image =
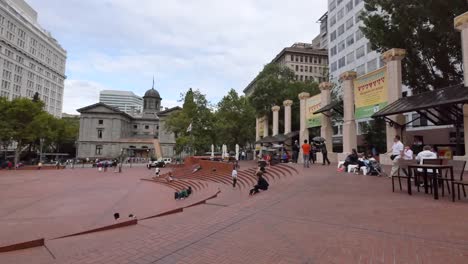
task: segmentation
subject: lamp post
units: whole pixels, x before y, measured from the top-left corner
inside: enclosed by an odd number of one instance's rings
[[[122,171],[122,165],[123,159],[122,161],[123,157],[123,150],[125,149],[121,148],[120,156],[119,161],[119,173],[123,172]]]
[[[75,141],[75,156],[72,163],[72,169],[74,169],[77,159],[78,149],[78,141]]]
[[[40,157],[39,162],[43,163],[42,162],[43,158],[43,145],[45,140],[44,138],[40,138]]]

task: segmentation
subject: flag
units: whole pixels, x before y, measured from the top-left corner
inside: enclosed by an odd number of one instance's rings
[[[192,124],[191,122],[188,128],[187,127],[187,132],[191,132],[192,130]]]

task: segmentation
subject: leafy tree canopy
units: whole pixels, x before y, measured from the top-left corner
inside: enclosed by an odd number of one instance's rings
[[[403,82],[417,92],[425,91],[429,88],[439,88],[461,83],[463,78],[461,40],[460,33],[454,29],[454,18],[468,10],[468,1],[462,0],[365,0],[365,12],[361,15],[364,25],[361,29],[366,37],[371,41],[372,48],[380,52],[384,52],[392,48],[401,48],[406,49],[407,53],[406,57],[403,61]]]

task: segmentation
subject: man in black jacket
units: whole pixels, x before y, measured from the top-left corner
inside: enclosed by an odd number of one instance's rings
[[[253,195],[259,192],[259,190],[268,190],[269,185],[267,181],[263,178],[263,173],[260,171],[259,170],[256,174],[258,178],[257,186],[256,184],[252,190],[251,188],[249,195]]]
[[[292,159],[294,163],[297,163],[299,152],[299,144],[297,140],[296,139],[292,146],[292,149],[293,155]]]

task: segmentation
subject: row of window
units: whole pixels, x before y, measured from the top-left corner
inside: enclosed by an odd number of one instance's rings
[[[327,63],[326,59],[322,59],[321,57],[311,56],[304,56],[294,55],[290,55],[291,61],[294,62],[300,62],[318,64],[322,64],[322,61],[325,65]]]
[[[324,78],[314,78],[313,76],[301,75],[295,75],[295,80],[300,81],[315,81],[322,82]]]
[[[362,2],[364,1],[362,0],[349,0],[344,7],[339,10],[338,13],[343,13],[341,16],[345,16],[344,15],[344,12],[346,8],[346,13],[350,12],[353,8]],[[329,13],[333,11],[338,7],[345,1],[343,0],[332,0],[329,4]]]
[[[350,64],[354,62],[354,61],[363,57],[366,55],[366,48],[367,50],[367,54],[371,52],[372,52],[371,44],[367,42],[367,45],[363,45],[354,51],[354,50],[346,55],[345,55],[336,61],[331,64],[331,72],[333,72],[344,67],[345,66]],[[372,70],[367,70],[370,71]]]
[[[98,129],[98,138],[103,138],[102,137],[102,131],[102,130],[99,130]],[[98,120],[98,125],[102,125],[104,124],[104,120],[100,120],[102,119]],[[135,129],[138,129],[138,125],[134,124],[136,125],[133,125],[134,130]],[[149,129],[149,125],[144,125],[145,130],[146,129]],[[159,129],[159,126],[157,126],[157,129]],[[100,131],[101,131],[100,133],[99,131]],[[100,134],[100,137],[99,136]]]
[[[39,66],[32,62],[29,63],[29,68],[33,71],[37,71],[40,75],[44,75],[48,78],[61,85],[63,85],[64,79]],[[24,65],[24,59],[21,55],[17,54],[16,53],[16,58],[14,52],[7,48],[2,48],[4,47],[0,46],[0,53],[4,54],[8,57],[12,59],[15,59],[19,63]],[[11,70],[14,64],[8,60],[4,60],[4,67]],[[16,65],[15,66],[15,70],[20,74],[22,74],[23,70],[22,66]],[[32,76],[34,76],[35,75],[31,72]]]
[[[6,26],[6,30],[4,30],[5,21],[5,17],[0,14],[0,34],[5,35],[8,40],[22,49],[28,52],[43,62],[60,72],[64,72],[65,64],[65,59],[60,56],[49,48],[47,48],[45,43],[39,41],[30,35],[27,35],[25,31],[11,21],[7,20]],[[29,38],[29,50],[26,49],[25,45],[28,41]]]
[[[337,29],[330,33],[330,42],[332,42],[336,40],[336,38],[344,34],[345,32],[346,31],[352,29],[354,25],[359,23],[359,17],[357,14],[354,19],[353,17],[352,17],[345,22],[344,24],[340,25]],[[363,35],[363,33],[359,31],[360,32],[359,34]]]
[[[306,72],[315,73],[319,73],[319,71],[320,67],[313,66],[299,65],[291,65],[292,68],[295,69],[296,72]]]

